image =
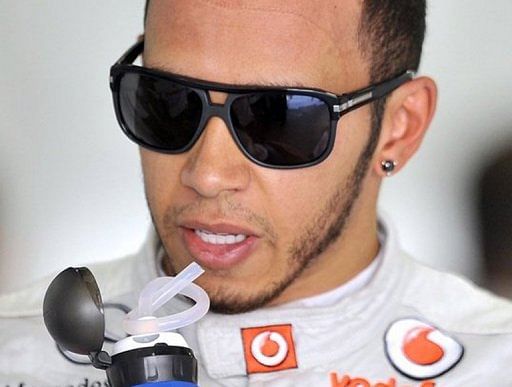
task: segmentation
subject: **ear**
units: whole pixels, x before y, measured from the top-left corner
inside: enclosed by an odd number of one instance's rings
[[[374,156],[374,172],[383,178],[386,174],[382,167],[382,161],[391,161],[396,163],[395,173],[402,168],[414,154],[419,147],[429,126],[435,111],[437,100],[437,86],[431,78],[425,77],[419,77],[406,83],[393,92],[388,99],[382,123],[380,139]]]

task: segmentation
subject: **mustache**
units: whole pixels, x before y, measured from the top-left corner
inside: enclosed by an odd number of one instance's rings
[[[248,207],[240,203],[227,198],[222,198],[214,201],[201,199],[182,205],[171,205],[167,207],[163,215],[162,228],[164,233],[172,233],[178,223],[186,219],[194,218],[195,219],[206,219],[218,221],[221,220],[238,223],[252,227],[262,232],[274,242],[277,238],[277,234],[274,228],[267,218],[257,213]]]

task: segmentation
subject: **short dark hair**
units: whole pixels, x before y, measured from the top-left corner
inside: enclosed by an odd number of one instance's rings
[[[376,83],[393,77],[407,70],[417,71],[420,63],[426,27],[426,0],[363,0],[359,29],[359,47],[370,65],[370,77],[371,83]],[[385,97],[373,103],[372,111],[372,141],[377,142],[379,134],[386,103]]]
[[[412,70],[417,71],[419,67],[426,26],[426,0],[364,0],[359,29],[359,45],[364,57],[370,62],[370,76],[373,83],[382,81],[397,75],[406,70]]]
[[[360,49],[370,65],[370,79],[373,84],[395,76],[407,70],[418,70],[420,62],[426,26],[426,0],[363,0],[358,37]],[[380,129],[386,103],[386,98],[382,98],[373,103],[372,110],[372,129],[367,150],[369,158],[373,154],[380,134]],[[146,0],[144,19],[145,21],[150,0]]]

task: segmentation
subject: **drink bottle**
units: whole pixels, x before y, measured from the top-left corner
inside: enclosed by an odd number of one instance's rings
[[[205,291],[192,281],[205,271],[194,262],[175,277],[159,277],[147,284],[139,295],[137,307],[127,314],[123,322],[123,328],[129,336],[116,342],[111,355],[101,349],[104,343],[105,321],[101,295],[93,274],[86,268],[69,268],[60,273],[52,282],[46,292],[43,307],[44,322],[50,334],[61,348],[74,353],[88,355],[94,367],[105,370],[111,387],[198,387],[198,365],[192,350],[181,335],[175,330],[194,323],[206,314],[209,308],[209,299]],[[194,305],[185,311],[157,318],[154,313],[178,293],[194,301]]]

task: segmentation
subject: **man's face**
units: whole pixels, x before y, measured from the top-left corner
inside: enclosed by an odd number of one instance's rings
[[[207,270],[198,281],[209,293],[214,311],[237,312],[253,309],[267,303],[279,303],[313,292],[328,283],[334,271],[352,267],[350,261],[332,266],[340,252],[351,241],[346,237],[363,210],[356,199],[363,174],[357,167],[361,165],[361,155],[367,144],[370,130],[369,108],[362,108],[343,117],[338,124],[335,148],[325,162],[309,168],[286,170],[271,169],[256,165],[241,153],[223,121],[216,117],[211,119],[200,138],[190,151],[177,155],[165,155],[142,149],[141,155],[147,199],[153,219],[168,256],[163,264],[168,272],[180,271],[193,260]],[[237,85],[253,84],[295,86],[324,89],[338,94],[355,90],[368,84],[367,67],[357,47],[357,32],[360,8],[357,1],[232,1],[218,0],[185,2],[152,0],[146,27],[144,62],[146,66],[205,80]],[[212,102],[223,104],[226,95],[211,91]]]

